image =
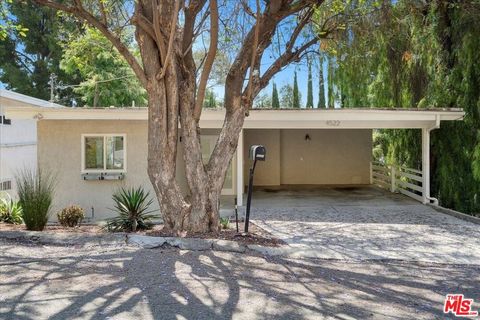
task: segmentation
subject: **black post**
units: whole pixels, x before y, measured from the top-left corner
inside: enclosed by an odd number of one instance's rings
[[[237,234],[239,232],[238,219],[238,206],[237,197],[235,197],[234,202],[235,217],[236,225],[236,230]]]
[[[253,187],[253,182],[254,172],[257,160],[255,158],[253,166],[250,170],[249,183],[248,189],[247,204],[246,209],[245,228],[245,233],[248,233],[249,222],[250,212],[250,208],[252,195]]]

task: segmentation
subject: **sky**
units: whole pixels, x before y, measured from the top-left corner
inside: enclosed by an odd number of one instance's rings
[[[298,86],[301,93],[301,106],[305,107],[307,95],[307,86],[308,72],[306,62],[302,61],[301,63],[291,64],[284,68],[282,71],[278,72],[268,85],[259,95],[267,95],[271,98],[272,90],[272,84],[275,82],[279,91],[283,86],[288,84],[293,85],[294,72],[297,71],[297,76]],[[318,72],[318,67],[316,66],[312,67],[313,80],[313,97],[314,107],[316,107],[318,103],[318,93],[319,89]],[[270,66],[274,59],[268,56],[274,56],[267,49],[262,60],[260,74],[261,74]],[[216,86],[212,88],[217,98],[223,101],[224,91],[223,86]],[[327,66],[324,62],[323,69],[325,89],[325,92],[327,89]],[[0,88],[5,88],[5,84],[0,82]],[[328,102],[328,95],[324,92],[326,101]],[[254,8],[254,1],[249,5]]]

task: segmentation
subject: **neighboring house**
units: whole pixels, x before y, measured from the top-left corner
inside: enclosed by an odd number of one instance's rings
[[[16,189],[15,176],[17,172],[25,168],[31,168],[35,169],[37,164],[37,122],[34,118],[28,119],[17,119],[13,120],[5,115],[5,108],[35,107],[42,108],[59,106],[46,101],[34,98],[3,89],[0,89],[0,192],[6,192],[15,198],[16,194]]]
[[[414,171],[420,173],[419,183],[411,184],[410,195],[425,203],[430,202],[429,176],[429,135],[431,130],[437,128],[441,121],[461,120],[464,114],[462,110],[376,109],[327,109],[265,110],[250,110],[239,140],[239,146],[228,173],[223,191],[222,206],[232,206],[234,196],[242,204],[250,162],[248,158],[248,148],[254,144],[264,144],[267,150],[266,161],[258,164],[255,177],[255,185],[273,188],[283,188],[299,185],[306,187],[318,185],[352,185],[371,184],[381,175],[372,171],[372,128],[393,128],[402,129],[413,128],[422,130],[423,158],[423,171]],[[57,107],[48,109],[31,106],[22,108],[7,108],[7,116],[13,119],[37,119],[38,141],[38,166],[56,170],[59,178],[54,209],[73,204],[81,205],[88,215],[98,220],[112,215],[112,204],[111,195],[120,185],[143,185],[154,195],[147,173],[147,108],[116,108],[102,109]],[[224,119],[225,111],[205,109],[201,118],[203,156],[206,160],[213,148]],[[183,151],[180,146],[178,153],[177,175],[184,190],[186,185],[183,164]]]

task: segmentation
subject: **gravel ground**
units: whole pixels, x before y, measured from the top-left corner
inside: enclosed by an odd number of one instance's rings
[[[195,252],[170,249],[147,250],[124,246],[78,247],[49,246],[0,240],[0,319],[231,319],[429,319],[446,318],[442,313],[443,300],[446,293],[461,293],[476,300],[476,308],[480,299],[480,266],[386,261],[365,261],[267,258],[260,256],[211,251]]]

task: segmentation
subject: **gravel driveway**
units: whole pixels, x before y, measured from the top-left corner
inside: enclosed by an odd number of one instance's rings
[[[480,225],[464,221],[442,213],[399,194],[393,194],[374,187],[362,187],[360,188],[325,188],[314,190],[280,191],[262,191],[254,193],[251,218],[258,225],[289,244],[289,248],[283,249],[284,253],[296,257],[313,257],[331,259],[367,260],[372,259],[394,259],[399,260],[444,263],[480,264]]]
[[[472,265],[451,265],[376,261],[364,262],[305,259],[266,258],[261,256],[210,251],[196,252],[161,249],[148,250],[122,246],[82,247],[43,246],[0,240],[0,319],[232,319],[431,319],[446,318],[442,313],[444,294],[458,292],[479,301],[480,267]]]

